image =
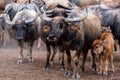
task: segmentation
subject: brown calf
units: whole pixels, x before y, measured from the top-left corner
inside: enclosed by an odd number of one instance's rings
[[[113,58],[114,45],[114,41],[113,36],[111,33],[105,32],[101,34],[101,38],[94,41],[93,44],[93,52],[99,56],[99,69],[98,74],[102,74],[107,76],[108,75],[107,70],[108,72],[108,60],[110,65],[111,71],[115,72],[114,71]]]

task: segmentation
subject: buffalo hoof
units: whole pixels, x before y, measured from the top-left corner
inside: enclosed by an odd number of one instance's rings
[[[98,71],[100,72],[97,72],[98,75],[102,75],[102,72]]]
[[[97,74],[98,70],[95,68],[91,69],[93,70],[94,74]]]
[[[63,71],[66,69],[63,67],[61,67],[60,70]]]
[[[43,70],[46,71],[50,70],[48,69],[50,68],[45,68],[44,66]]]
[[[114,67],[113,69],[109,69],[108,71],[113,72],[115,72]]]
[[[61,71],[64,71],[65,69],[64,65],[63,67],[62,65],[60,68]]]
[[[96,72],[98,71],[96,67],[96,65],[92,65],[92,69],[95,73]]]
[[[47,71],[51,68],[49,67],[44,67],[43,69],[46,71]]]
[[[17,64],[22,64],[23,62],[23,60],[19,60],[18,59]]]
[[[27,58],[30,63],[34,62],[33,58],[28,56],[27,57]]]
[[[44,68],[44,70],[46,70],[47,71],[50,67],[49,63],[48,65],[47,63]]]
[[[75,79],[80,79],[80,75],[76,74],[78,75],[72,75],[72,78]]]
[[[71,72],[65,72],[64,76],[68,77],[72,75]]]
[[[33,63],[35,61],[32,59],[27,60],[31,63]]]
[[[54,65],[54,61],[50,61],[50,64],[51,66]]]
[[[103,74],[103,76],[107,76],[106,77],[110,75],[106,74]]]

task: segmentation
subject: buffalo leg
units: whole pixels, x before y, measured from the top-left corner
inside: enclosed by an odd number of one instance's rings
[[[64,65],[65,67],[64,62],[64,53],[65,55],[63,47],[59,47],[59,59],[61,67],[61,70],[64,70],[65,69]]]
[[[2,43],[2,47],[5,47],[6,45],[6,40],[5,31],[3,30],[1,30],[1,35]]]
[[[52,56],[50,60],[50,64],[53,65],[54,63],[54,58],[57,52],[57,51],[56,47],[52,47],[53,51],[53,52]]]
[[[92,59],[92,69],[96,72],[97,71],[96,64],[96,55],[92,52],[94,51],[91,51]]]
[[[112,53],[109,57],[109,61],[110,67],[110,71],[114,72],[114,68],[113,59],[113,55]]]
[[[4,33],[5,32],[1,31],[1,34],[2,46],[4,42]]]
[[[47,60],[45,67],[45,69],[48,69],[50,66],[49,62],[51,53],[50,46],[51,45],[46,44],[47,50],[47,58],[46,62]]]
[[[23,43],[20,42],[18,46],[19,46],[19,58],[17,64],[22,64],[23,62]]]
[[[107,76],[108,74],[107,75],[108,67],[108,57],[104,58],[103,64],[104,62],[103,67],[103,75]]]
[[[66,50],[67,58],[67,71],[65,72],[65,76],[69,76],[72,72],[72,68],[71,61],[71,57],[70,50]]]
[[[103,64],[102,55],[100,53],[99,58],[99,67],[98,74],[100,74],[101,76],[102,72],[102,68]]]
[[[7,35],[6,31],[4,31],[3,36],[3,47],[6,47],[7,39]]]
[[[82,72],[86,71],[85,70],[85,62],[87,57],[88,51],[89,50],[84,50],[82,54],[83,54],[83,58],[81,68]]]
[[[33,42],[32,40],[32,42],[28,42],[28,54],[27,59],[30,61],[28,62],[33,62],[32,54]]]
[[[79,71],[79,63],[80,59],[79,61],[80,53],[81,52],[77,51],[74,56],[73,58],[74,66],[72,78],[80,78]]]
[[[2,29],[1,32],[1,34],[2,46],[4,42],[4,33]]]

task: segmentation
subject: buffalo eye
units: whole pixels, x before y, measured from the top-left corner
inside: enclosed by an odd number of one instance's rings
[[[94,47],[97,48],[98,48],[98,46]]]
[[[14,26],[12,26],[13,29],[17,29],[16,28],[15,24]]]

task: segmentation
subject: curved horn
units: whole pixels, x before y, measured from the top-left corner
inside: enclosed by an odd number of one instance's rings
[[[65,11],[66,13],[70,13],[74,10],[70,10],[66,9]]]
[[[75,9],[79,9],[78,8],[72,1],[70,4],[72,7],[68,9],[66,9],[66,13],[68,13],[68,14],[75,10]]]
[[[39,9],[35,3],[34,2],[30,4],[34,5],[33,6],[35,10],[38,14],[38,17],[41,13]]]
[[[51,14],[55,11],[53,10],[48,10],[47,9],[46,14]]]
[[[80,18],[65,18],[65,21],[68,22],[80,22]]]
[[[8,19],[8,13],[10,9],[12,9],[11,5],[6,11],[5,18],[6,23],[12,26],[15,25],[15,22],[10,21],[10,19]]]
[[[36,11],[36,14],[34,18],[32,19],[25,20],[25,22],[26,24],[34,22],[37,18],[38,17],[38,13]]]
[[[41,6],[41,10],[43,14],[45,12],[47,14],[51,14],[55,11],[53,10],[46,10],[44,5],[42,8]]]
[[[54,10],[47,10],[45,13],[47,17],[49,17],[53,15]]]
[[[26,25],[27,23],[31,23],[35,21],[37,19],[39,12],[39,11],[35,3],[33,3],[36,14],[34,18],[33,19],[25,20]]]
[[[65,18],[65,21],[68,22],[79,22],[84,20],[88,15],[88,10],[86,6],[86,13],[84,13],[81,17],[73,18]]]
[[[42,6],[40,9],[41,12],[44,13],[45,13],[45,8],[44,10],[45,6]]]

